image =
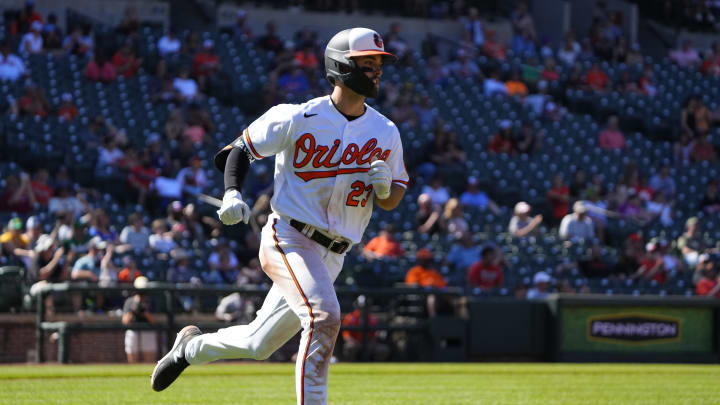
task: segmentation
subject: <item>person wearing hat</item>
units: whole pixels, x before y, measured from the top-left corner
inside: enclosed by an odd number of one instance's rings
[[[147,363],[154,362],[156,358],[157,346],[157,336],[155,330],[136,330],[126,329],[124,344],[128,363],[133,363],[142,362]],[[146,295],[141,293],[141,289],[146,288],[149,280],[143,276],[134,279],[133,286],[136,289],[133,295],[126,299],[123,308],[122,324],[126,326],[130,326],[134,324],[154,324],[156,321],[150,310],[150,306],[151,302]]]
[[[658,238],[652,238],[646,245],[646,252],[645,257],[640,260],[640,266],[634,274],[630,275],[630,279],[635,279],[654,280],[660,283],[664,283],[666,279],[668,270],[664,256],[668,245],[667,242]]]
[[[30,241],[27,235],[22,232],[23,225],[21,218],[15,217],[9,221],[5,232],[0,235],[0,244],[2,245],[2,249],[5,254],[12,255],[15,248],[26,249],[29,245]]]
[[[411,268],[407,273],[405,279],[405,284],[423,287],[430,287],[441,288],[447,286],[447,282],[441,274],[435,269],[431,267],[433,256],[431,252],[426,248],[422,248],[416,253],[417,265]]]
[[[33,21],[30,25],[30,29],[21,39],[18,52],[25,56],[33,54],[38,54],[43,52],[43,39],[41,33],[43,25],[41,21]]]
[[[686,230],[677,240],[676,245],[687,265],[691,268],[697,266],[699,254],[704,251],[706,247],[702,237],[702,227],[698,217],[690,217],[686,222]]]
[[[365,333],[360,330],[344,330],[342,333],[342,348],[343,358],[347,361],[367,360],[383,362],[381,361],[387,361],[391,351],[390,347],[386,344],[378,340],[376,331],[369,331]],[[353,311],[344,316],[342,322],[343,327],[360,327],[366,325],[365,318],[363,311],[366,305],[366,297],[360,294],[353,304]],[[367,327],[376,327],[379,323],[377,317],[371,313],[367,313]],[[364,347],[365,351],[361,351]]]
[[[65,249],[57,244],[53,237],[47,234],[42,234],[39,238],[33,250],[34,254],[29,279],[35,281],[29,291],[31,296],[36,296],[42,287],[49,283],[56,283],[68,280],[70,265],[74,257],[74,252],[70,251],[65,254]],[[54,306],[52,293],[46,296],[45,304],[46,314],[51,315],[54,313]]]
[[[559,230],[559,235],[563,240],[584,239],[586,240],[594,238],[595,234],[594,225],[592,221],[587,214],[587,208],[583,201],[576,201],[573,205],[573,213],[566,215],[561,222]]]
[[[214,49],[214,41],[211,39],[205,39],[201,50],[194,56],[192,67],[193,76],[197,79],[200,89],[204,91],[207,87],[207,80],[216,74],[221,69],[219,58]]]
[[[694,270],[692,280],[693,284],[697,286],[700,280],[704,277],[707,270],[715,267],[715,263],[716,259],[715,255],[711,255],[707,253],[703,253],[698,256],[698,262]]]
[[[534,275],[533,280],[533,287],[529,289],[526,294],[526,299],[544,299],[548,297],[551,278],[549,274],[543,271],[539,271]]]
[[[460,202],[463,207],[468,208],[468,207],[477,208],[484,210],[488,209],[495,215],[500,215],[501,211],[498,205],[483,191],[479,188],[479,180],[473,176],[468,177],[467,189],[460,195]]]
[[[20,257],[26,268],[30,268],[32,266],[35,255],[34,249],[42,232],[42,225],[36,216],[30,216],[26,222],[26,231],[20,235],[21,240],[27,241],[25,248],[19,247],[15,247],[13,250],[13,254]]]
[[[530,218],[529,214],[531,210],[531,206],[527,202],[521,201],[516,204],[514,208],[514,214],[509,223],[508,231],[514,236],[518,238],[522,238],[537,232],[538,227],[542,222],[543,217],[539,214],[531,218]]]

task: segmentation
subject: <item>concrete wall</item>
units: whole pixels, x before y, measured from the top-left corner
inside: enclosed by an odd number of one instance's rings
[[[428,32],[451,39],[460,39],[464,28],[460,22],[452,20],[433,20],[417,18],[410,18],[390,17],[375,15],[346,14],[342,13],[334,14],[315,12],[308,12],[297,9],[280,10],[276,9],[252,7],[242,7],[248,14],[247,22],[255,36],[261,36],[265,31],[265,25],[267,21],[273,20],[276,24],[278,34],[284,38],[291,38],[299,28],[308,27],[317,32],[321,40],[326,40],[342,29],[361,26],[373,29],[382,34],[388,32],[391,22],[401,22],[402,34],[412,49],[419,49],[422,40]],[[223,3],[218,7],[217,20],[219,26],[229,26],[235,24],[238,6],[228,3]],[[511,25],[506,21],[486,23],[487,28],[494,29],[499,38],[509,41],[511,37]]]
[[[135,7],[142,21],[156,22],[168,27],[170,19],[170,7],[167,2],[142,0],[35,0],[35,9],[45,17],[50,13],[55,13],[58,18],[58,24],[66,30],[66,11],[69,7],[74,10],[111,26],[117,25],[123,18],[125,9],[129,6]],[[2,7],[6,9],[11,8],[18,9],[24,6],[26,0],[2,0]]]

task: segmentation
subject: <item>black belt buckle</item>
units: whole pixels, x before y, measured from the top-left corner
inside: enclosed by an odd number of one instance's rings
[[[339,242],[334,240],[330,242],[329,246],[327,246],[328,249],[333,252],[339,254],[343,254],[349,247],[349,243],[346,241],[341,241]]]

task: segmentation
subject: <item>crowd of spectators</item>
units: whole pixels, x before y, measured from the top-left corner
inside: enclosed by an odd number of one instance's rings
[[[205,102],[226,76],[213,40],[193,33],[182,37],[170,28],[159,39],[151,56],[138,49],[139,19],[130,11],[117,28],[115,45],[98,42],[90,26],[71,27],[64,34],[51,14],[46,20],[28,4],[12,25],[10,38],[0,46],[0,81],[24,82],[25,95],[9,105],[8,114],[44,119],[53,114],[70,123],[80,115],[71,93],[62,94],[58,105],[49,102],[42,88],[28,80],[27,55],[42,53],[77,56],[84,62],[84,79],[101,85],[145,75],[156,86],[151,102],[168,106],[168,117],[160,131],[135,144],[120,125],[101,115],[89,119],[79,135],[88,148],[99,148],[94,173],[97,183],[120,185],[113,197],[119,204],[139,207],[120,228],[111,224],[108,213],[98,205],[105,191],[75,183],[65,168],[37,166],[32,172],[5,177],[0,210],[17,214],[0,237],[4,257],[28,267],[31,284],[68,280],[131,283],[144,275],[152,280],[199,285],[233,285],[267,283],[256,257],[259,229],[267,219],[272,179],[267,166],[258,165],[248,196],[254,203],[252,225],[228,242],[226,232],[211,212],[199,209],[191,197],[207,189],[209,175],[196,152],[198,146],[212,144],[216,128]],[[714,269],[716,250],[699,237],[703,219],[676,217],[675,182],[668,166],[639,168],[632,164],[617,180],[578,171],[570,181],[558,172],[546,189],[544,208],[522,200],[496,202],[480,180],[468,175],[466,151],[452,123],[444,121],[432,98],[412,84],[387,80],[376,103],[394,121],[415,132],[430,127],[425,146],[406,150],[409,171],[427,180],[416,198],[415,233],[452,241],[447,252],[434,252],[422,246],[415,252],[406,251],[391,225],[352,253],[370,261],[397,261],[411,254],[415,260],[403,280],[406,284],[427,287],[461,286],[476,292],[492,292],[504,287],[505,274],[514,270],[506,248],[478,238],[472,231],[472,215],[511,216],[506,231],[515,242],[550,231],[568,245],[589,243],[584,259],[560,266],[555,273],[539,272],[511,294],[540,299],[552,291],[587,293],[589,287],[571,285],[562,275],[576,268],[588,277],[653,280],[660,284],[678,272],[694,272],[698,294],[719,294]],[[383,37],[389,51],[399,54],[401,66],[426,65],[426,83],[444,86],[450,77],[478,82],[485,96],[512,99],[525,105],[544,121],[555,122],[572,113],[551,88],[587,90],[599,95],[615,92],[655,97],[658,91],[651,67],[645,66],[638,44],[628,44],[622,28],[622,15],[598,5],[586,37],[570,31],[556,50],[538,32],[524,2],[519,2],[510,15],[513,35],[507,44],[486,27],[480,11],[472,7],[455,14],[453,2],[446,15],[456,15],[465,31],[448,58],[439,52],[437,40],[429,35],[422,44],[422,60],[403,38],[402,25],[393,23]],[[307,28],[283,39],[269,20],[262,35],[247,28],[247,14],[241,10],[231,31],[272,58],[262,103],[266,106],[319,94],[325,89],[322,66],[323,39]],[[699,97],[690,97],[682,108],[675,151],[678,160],[716,162],[717,157],[707,135],[719,119]],[[499,117],[498,130],[483,147],[486,152],[514,158],[543,151],[545,134],[529,123]],[[638,231],[620,243],[620,261],[611,263],[602,254],[610,245],[606,232],[607,220],[619,217],[641,227],[658,220],[665,225],[684,221],[688,230],[676,240],[646,238]],[[694,68],[708,75],[718,75],[720,55],[716,48],[699,53],[687,42],[669,56],[680,66]],[[608,115],[606,127],[596,134],[596,145],[607,152],[628,147],[617,115]],[[511,54],[522,56],[524,64],[520,70],[483,69],[476,62],[481,55],[500,64]],[[699,202],[700,210],[709,215],[720,210],[717,181],[712,179]],[[603,61],[639,66],[640,76],[627,72],[614,81],[603,69]],[[192,251],[200,243],[213,251],[198,268]],[[192,297],[183,297],[182,304],[187,311],[196,305]],[[92,303],[100,308],[110,306],[98,295]],[[76,310],[88,305],[78,297],[71,304]],[[562,78],[557,67],[563,64],[571,73]],[[37,211],[52,214],[41,224]],[[159,273],[150,263],[161,263]],[[52,312],[52,299],[45,303]],[[583,63],[592,62],[586,72]]]

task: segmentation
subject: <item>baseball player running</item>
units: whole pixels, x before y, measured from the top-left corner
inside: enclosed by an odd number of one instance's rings
[[[341,322],[340,307],[332,284],[341,270],[345,254],[353,244],[360,242],[375,204],[386,210],[394,209],[404,197],[408,176],[403,161],[403,150],[398,130],[394,123],[364,103],[366,97],[377,97],[383,64],[396,61],[396,57],[384,50],[382,38],[375,31],[365,28],[352,28],[337,33],[329,42],[325,51],[325,67],[328,80],[334,87],[331,95],[313,99],[301,105],[280,104],[272,108],[246,128],[238,138],[215,156],[215,164],[224,174],[225,192],[218,216],[226,226],[249,221],[250,209],[239,192],[252,161],[275,155],[274,194],[271,201],[272,213],[262,231],[259,255],[263,270],[274,281],[255,320],[247,325],[229,327],[214,333],[203,334],[196,326],[187,326],[179,332],[170,352],[157,363],[151,378],[152,388],[157,391],[165,390],[189,364],[199,364],[221,359],[265,359],[301,330],[301,339],[296,366],[296,391],[298,405],[326,404],[329,365]]]

